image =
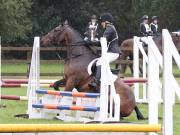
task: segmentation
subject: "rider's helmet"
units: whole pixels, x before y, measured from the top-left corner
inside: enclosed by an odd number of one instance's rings
[[[148,15],[143,15],[142,18],[142,20],[148,20]]]
[[[158,16],[152,16],[152,21],[159,19],[158,18]]]
[[[113,16],[109,13],[103,13],[100,17],[100,21],[103,22],[108,22],[112,23],[113,19]]]

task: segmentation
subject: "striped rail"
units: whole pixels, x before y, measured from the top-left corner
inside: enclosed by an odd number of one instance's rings
[[[2,79],[3,84],[4,83],[19,84],[27,84],[28,83],[28,79]],[[147,79],[139,78],[123,78],[122,81],[123,79],[124,83],[146,83],[147,81]],[[58,80],[47,80],[43,79],[45,80],[40,80],[40,83],[43,84],[51,84],[57,81]]]
[[[16,87],[28,87],[28,84],[17,84],[19,83],[15,84],[11,83],[5,83],[7,84],[3,84],[0,86],[5,88],[8,87],[13,87],[11,88]],[[41,87],[53,87],[53,84],[40,84]]]
[[[77,92],[73,92],[61,91],[47,90],[40,89],[35,91],[37,92],[35,93],[40,94],[47,94],[54,95],[65,96],[80,97],[81,97],[96,98],[100,96],[100,94],[98,93],[91,93]]]
[[[21,96],[11,95],[1,95],[0,98],[6,100],[16,100],[27,101],[29,99],[25,96]]]
[[[28,79],[2,79],[2,82],[5,83],[13,83],[16,84],[14,83],[23,84],[27,84],[28,83]],[[58,80],[49,80],[44,79],[40,80],[40,83],[43,84],[50,84],[55,82]]]
[[[73,106],[63,105],[59,105],[45,104],[33,104],[32,107],[35,108],[39,108],[50,109],[65,110],[73,110],[86,111],[90,111],[95,112],[100,110],[100,108],[98,107],[82,106]]]

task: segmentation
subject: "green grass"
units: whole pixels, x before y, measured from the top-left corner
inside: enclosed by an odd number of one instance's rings
[[[25,73],[27,72],[27,68],[29,66],[25,63],[12,64],[8,63],[10,64],[2,64],[2,73]],[[41,73],[62,73],[64,68],[64,65],[59,63],[50,63],[46,62],[48,63],[41,63],[40,65],[40,69]]]
[[[2,103],[6,105],[6,108],[1,108],[0,111],[0,123],[6,124],[9,123],[15,123],[13,124],[22,123],[63,123],[62,121],[58,120],[35,119],[31,119],[15,118],[14,115],[18,114],[22,114],[26,113],[27,107],[27,101],[14,101],[2,100]],[[21,73],[26,72],[27,66],[26,64],[2,64],[2,72],[5,73],[15,73],[13,72]],[[45,63],[41,64],[41,73],[49,73],[62,72],[63,70],[63,65],[58,64],[60,63],[52,64],[43,64]],[[180,109],[180,104],[176,104],[175,106],[174,104],[174,135],[179,135],[180,131],[180,113],[179,115]],[[13,95],[18,95],[25,96],[26,94],[26,88],[2,88],[2,94]],[[122,121],[127,122],[143,123],[147,123],[148,122],[147,120],[143,121],[138,121],[136,118],[135,112],[134,112],[128,117],[123,119]],[[148,117],[148,105],[144,104],[140,104],[138,105],[141,111],[144,115],[146,117]],[[162,105],[159,105],[159,117],[162,118],[163,113],[162,115],[163,110]],[[176,74],[180,74],[180,71],[175,65],[173,71]],[[180,84],[180,78],[177,78],[177,80]],[[129,69],[127,69],[126,73],[129,74]],[[159,122],[162,123],[162,119],[159,119]],[[178,100],[177,100],[178,102],[180,101]]]
[[[6,105],[6,108],[1,108],[0,111],[0,123],[4,124],[13,123],[11,124],[24,123],[59,123],[63,123],[63,122],[59,120],[55,120],[37,119],[31,119],[15,118],[14,115],[19,114],[25,114],[27,109],[27,101],[18,101],[2,100],[2,103]],[[174,135],[179,135],[180,131],[180,114],[179,116],[180,108],[180,104],[176,104],[174,107]],[[26,95],[26,89],[24,88],[3,88],[2,90],[2,94],[9,94],[14,95],[12,94],[19,95]],[[130,116],[123,119],[122,121],[126,122],[141,123],[145,123],[149,122],[147,120],[139,121],[136,118],[135,112],[133,112]],[[138,106],[145,117],[148,117],[148,105],[144,104],[139,104]],[[159,117],[162,118],[162,105],[159,105]],[[162,119],[160,119],[159,122],[162,123]]]

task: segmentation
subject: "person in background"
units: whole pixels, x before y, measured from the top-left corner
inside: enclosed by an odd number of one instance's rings
[[[86,41],[90,41],[95,42],[93,41],[98,41],[98,31],[97,33],[98,27],[97,16],[96,15],[92,15],[91,18],[91,20],[88,24],[87,29],[86,27],[86,32],[84,33],[85,37],[84,40]]]
[[[158,17],[157,16],[153,16],[152,18],[152,22],[151,22],[150,26],[153,36],[158,36],[159,35],[158,30]]]
[[[145,15],[140,19],[142,19],[142,23],[140,25],[140,36],[144,37],[145,36],[151,36],[152,34],[152,32],[149,26],[148,21],[148,17],[149,16]]]

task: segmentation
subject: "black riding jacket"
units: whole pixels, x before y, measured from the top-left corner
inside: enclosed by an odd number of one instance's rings
[[[149,27],[149,32],[147,29],[145,25],[147,24],[141,23],[140,26],[140,36],[150,36],[152,34],[150,30],[150,29]]]
[[[158,25],[153,23],[151,23],[150,26],[151,30],[153,34],[153,35],[158,36]]]
[[[91,39],[91,32],[90,25],[92,25],[92,22],[89,22],[87,27],[86,28],[86,32],[83,34],[87,37],[89,38],[87,39]],[[99,30],[97,21],[95,24],[96,28],[95,30],[96,32],[95,38],[96,36],[98,39]]]
[[[118,40],[118,35],[116,30],[113,24],[107,24],[106,28],[104,32],[103,37],[105,37],[107,39],[108,45],[108,52],[115,53],[119,53]]]

